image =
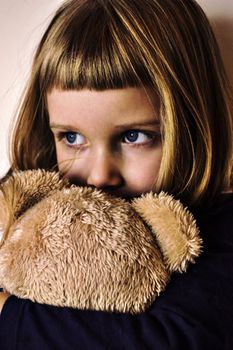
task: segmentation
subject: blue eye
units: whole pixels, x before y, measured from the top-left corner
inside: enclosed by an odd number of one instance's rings
[[[68,143],[72,144],[75,143],[76,139],[76,133],[72,132],[70,132],[66,133],[66,136],[65,136]]]
[[[125,142],[129,141],[127,142],[136,142],[138,138],[139,134],[139,132],[137,131],[129,131],[125,133],[125,140],[128,140]]]
[[[77,146],[81,145],[85,143],[85,138],[81,134],[74,132],[65,132],[64,135],[64,137],[68,145],[77,145]]]
[[[123,138],[123,142],[130,144],[130,143],[135,144],[141,144],[148,143],[153,137],[153,136],[141,131],[134,130],[130,130],[126,132],[125,131]]]

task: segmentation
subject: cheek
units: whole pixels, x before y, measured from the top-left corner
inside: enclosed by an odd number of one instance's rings
[[[72,183],[76,185],[80,185],[81,186],[86,185],[86,172],[84,169],[87,169],[86,162],[84,161],[76,158],[74,154],[71,152],[73,154],[66,154],[68,153],[63,151],[61,152],[57,151],[57,156],[58,168],[63,177],[67,179]]]
[[[154,186],[159,172],[162,156],[162,148],[158,148],[153,152],[148,154],[148,153],[141,157],[137,159],[137,161],[132,162],[131,165],[129,163],[128,172],[128,182],[136,189],[142,191],[150,191]]]
[[[64,173],[68,173],[73,166],[74,159],[73,155],[63,149],[65,148],[60,145],[61,144],[56,143],[56,154],[58,166],[59,171]]]

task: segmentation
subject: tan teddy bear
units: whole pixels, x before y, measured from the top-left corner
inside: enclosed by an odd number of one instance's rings
[[[199,255],[201,248],[201,240],[193,217],[180,203],[165,193],[155,194],[150,193],[130,202],[107,194],[98,190],[86,187],[70,186],[66,180],[60,179],[57,173],[40,170],[13,173],[0,187],[0,287],[21,298],[28,298],[39,303],[84,309],[138,313],[144,311],[164,289],[173,271],[185,271],[189,262]]]

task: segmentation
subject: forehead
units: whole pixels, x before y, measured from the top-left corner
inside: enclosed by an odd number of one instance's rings
[[[101,120],[104,116],[105,122],[109,121],[117,123],[125,122],[125,120],[134,122],[141,121],[145,118],[158,118],[159,102],[157,96],[155,96],[149,91],[143,88],[124,88],[126,89],[121,89],[98,91],[85,89],[81,90],[69,90],[67,91],[55,89],[48,93],[47,97],[48,109],[50,118],[50,122],[56,122],[56,123],[68,121],[74,123],[81,120],[88,121],[95,121],[101,122]]]

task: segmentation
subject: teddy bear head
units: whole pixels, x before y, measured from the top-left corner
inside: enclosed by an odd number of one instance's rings
[[[115,197],[96,189],[71,185],[65,180],[59,178],[59,174],[40,170],[17,171],[0,185],[0,287],[19,297],[50,305],[65,306],[82,309],[138,313],[145,310],[165,288],[172,273],[185,271],[187,267],[200,253],[202,242],[194,218],[181,203],[165,193],[154,194],[150,193],[130,201]]]

